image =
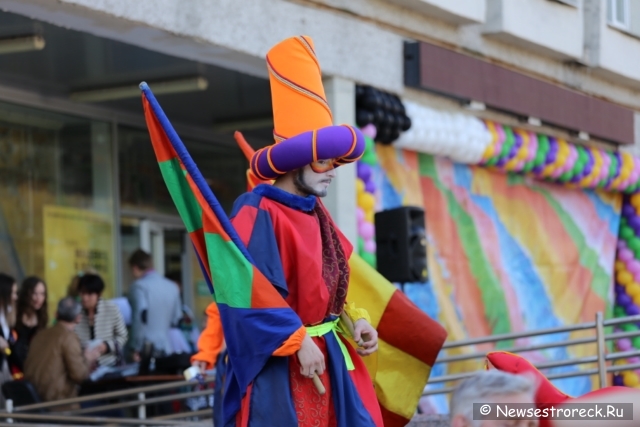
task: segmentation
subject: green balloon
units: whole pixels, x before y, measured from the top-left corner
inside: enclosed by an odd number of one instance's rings
[[[538,166],[543,165],[546,159],[546,154],[539,152],[538,152],[535,157],[534,162],[535,166]]]
[[[543,157],[545,157],[548,152],[550,148],[550,146],[548,138],[546,135],[538,134],[538,153],[543,153]]]
[[[635,330],[638,329],[634,326],[636,325],[628,324],[624,324],[620,326],[621,329],[626,332],[630,332]]]
[[[617,168],[618,162],[617,157],[612,154],[609,154],[611,160],[609,168],[609,172],[608,177],[610,178],[614,176]]]
[[[515,143],[515,138],[513,133],[510,127],[508,126],[503,126],[504,131],[506,137],[504,142],[503,143],[499,157],[499,158],[503,158],[507,156],[511,150],[511,149]]]
[[[635,349],[639,349],[640,347],[640,336],[636,336],[631,339],[632,344]]]
[[[486,166],[490,167],[495,166],[499,158],[494,156],[495,157],[490,158],[486,163]]]
[[[640,251],[640,238],[639,238],[634,235],[634,236],[628,239],[628,248],[635,252]]]
[[[628,223],[625,217],[621,217],[621,226],[626,225],[628,225]]]
[[[362,237],[358,237],[358,254],[362,255],[365,251],[364,250],[364,240]]]
[[[562,182],[566,182],[571,178],[573,174],[572,175],[571,171],[567,171],[560,175],[558,179]]]
[[[371,266],[374,268],[376,268],[376,259],[375,255],[370,253],[364,252],[361,256],[365,262],[366,262]]]
[[[617,305],[614,309],[614,317],[625,317],[626,315],[625,311],[622,307],[618,306]]]
[[[365,136],[365,148],[364,153],[360,161],[368,165],[373,166],[377,165],[377,157],[375,147],[375,143],[373,139],[369,137]]]
[[[628,247],[634,252],[640,252],[640,238],[633,236],[628,241]]]

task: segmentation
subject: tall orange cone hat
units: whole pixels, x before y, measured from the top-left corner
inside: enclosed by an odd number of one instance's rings
[[[365,144],[364,136],[357,128],[347,125],[333,126],[332,113],[326,99],[318,60],[316,56],[312,39],[307,36],[295,36],[280,42],[269,51],[266,58],[270,79],[274,120],[274,144],[263,148],[254,153],[250,162],[250,167],[255,176],[262,180],[270,180],[291,171],[310,165],[316,170],[314,163],[323,160],[331,160],[330,167],[336,167],[356,161],[363,155]]]

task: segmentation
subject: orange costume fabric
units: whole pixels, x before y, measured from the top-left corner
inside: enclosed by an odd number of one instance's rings
[[[207,318],[206,326],[198,340],[198,352],[191,357],[191,363],[198,361],[206,362],[207,366],[206,369],[209,370],[213,369],[218,356],[223,349],[224,345],[224,338],[223,329],[218,308],[216,303],[212,302],[208,306],[205,311]]]

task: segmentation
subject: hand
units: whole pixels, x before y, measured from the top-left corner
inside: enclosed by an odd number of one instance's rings
[[[378,332],[364,319],[358,319],[354,326],[354,341],[360,346],[355,350],[362,356],[366,356],[371,354],[378,350]]]
[[[3,351],[10,347],[8,343],[4,338],[0,337],[0,350]]]
[[[104,342],[97,346],[96,349],[100,355],[103,355],[107,353],[107,346]]]
[[[306,377],[313,378],[313,374],[316,373],[320,375],[325,371],[325,364],[324,355],[309,335],[307,334],[303,340],[300,350],[298,350],[297,354],[301,367],[301,374]]]
[[[139,353],[138,352],[134,352],[132,356],[132,358],[133,362],[137,363],[141,361],[141,358]]]
[[[197,367],[202,374],[207,370],[207,362],[203,361],[195,360],[191,365]]]
[[[101,355],[98,349],[99,348],[93,348],[91,349],[86,349],[84,353],[85,358],[89,363],[90,365],[97,360],[100,356]]]

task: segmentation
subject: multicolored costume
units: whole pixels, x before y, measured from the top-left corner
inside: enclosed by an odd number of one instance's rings
[[[300,319],[304,328],[300,336],[306,331],[324,354],[327,369],[320,378],[327,391],[321,396],[310,379],[302,376],[296,354],[302,339],[290,340],[272,357],[251,383],[242,399],[241,410],[227,426],[306,426],[371,427],[383,425],[381,412],[369,373],[340,322],[340,315],[345,309],[353,323],[362,317],[369,320],[366,311],[347,304],[346,298],[349,281],[349,261],[353,247],[333,222],[327,210],[316,196],[300,197],[268,184],[260,184],[237,200],[230,219],[258,268],[276,288]],[[357,129],[347,126],[334,126],[322,85],[320,69],[311,38],[302,36],[290,38],[276,45],[267,55],[275,123],[274,136],[277,144],[256,151],[251,160],[251,173],[263,180],[269,180],[318,160],[334,159],[335,167],[358,160],[364,151],[363,136]],[[237,393],[225,395],[225,408],[233,408],[226,401],[237,399]]]

